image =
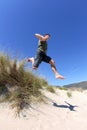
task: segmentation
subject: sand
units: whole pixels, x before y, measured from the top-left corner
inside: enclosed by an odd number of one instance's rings
[[[21,113],[20,117],[15,117],[14,114],[14,110],[11,109],[8,104],[4,103],[1,103],[0,106],[0,130],[86,130],[87,128],[87,93],[86,91],[82,92],[72,91],[72,96],[70,99],[67,95],[67,91],[61,90],[56,90],[56,94],[55,94],[48,92],[44,92],[48,101],[48,104],[42,104],[32,105],[32,108],[25,110]],[[69,103],[70,105],[66,104]]]

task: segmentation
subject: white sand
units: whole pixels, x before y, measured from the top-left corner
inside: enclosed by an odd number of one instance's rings
[[[44,105],[44,104],[34,106],[34,109],[30,109],[24,112],[23,113],[24,116],[21,115],[19,119],[18,117],[16,118],[14,117],[13,110],[12,110],[5,104],[1,104],[0,107],[0,130],[86,130],[87,128],[87,93],[85,92],[78,92],[74,91],[72,92],[72,96],[71,98],[67,97],[67,91],[59,90],[57,90],[57,94],[53,94],[49,92],[45,92],[46,95],[49,99],[49,103]],[[68,105],[64,102],[66,101],[72,105],[75,106],[73,105],[79,106],[74,108],[75,111],[71,111],[68,107]],[[52,101],[56,103],[56,106],[53,106],[53,105]],[[58,106],[59,105],[61,106]]]

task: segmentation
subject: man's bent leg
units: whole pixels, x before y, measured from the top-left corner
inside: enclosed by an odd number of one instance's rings
[[[51,68],[55,75],[55,78],[60,79],[64,79],[64,77],[58,73],[58,72],[55,65],[54,61],[51,59],[49,63],[51,66]]]

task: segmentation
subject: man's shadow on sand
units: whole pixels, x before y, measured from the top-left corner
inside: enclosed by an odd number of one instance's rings
[[[76,111],[75,108],[79,106],[73,105],[72,105],[66,101],[65,100],[66,105],[60,105],[56,103],[56,102],[49,98],[45,96],[46,99],[52,103],[53,103],[54,108],[55,107],[62,108],[67,108],[71,111]]]
[[[58,105],[57,103],[53,102],[53,106],[61,108],[67,108],[71,111],[76,111],[74,108],[79,106],[69,104],[69,103],[65,101],[65,103],[68,105]]]

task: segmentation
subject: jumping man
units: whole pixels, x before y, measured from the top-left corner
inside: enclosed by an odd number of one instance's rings
[[[35,58],[34,57],[30,58],[28,58],[28,62],[32,62],[32,67],[33,69],[37,69],[42,61],[43,61],[50,64],[51,68],[55,75],[55,78],[60,79],[64,79],[64,77],[58,73],[58,72],[55,65],[54,61],[51,57],[47,56],[47,42],[50,37],[50,34],[46,34],[43,36],[39,34],[35,34],[35,36],[39,39],[38,43],[38,47],[37,52]]]

